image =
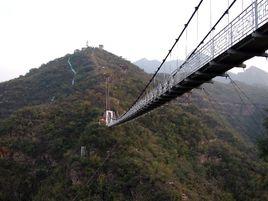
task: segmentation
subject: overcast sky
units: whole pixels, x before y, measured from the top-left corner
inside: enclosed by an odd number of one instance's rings
[[[31,68],[39,67],[40,65],[56,58],[61,57],[68,53],[72,53],[76,49],[81,49],[89,41],[89,46],[98,46],[98,44],[103,44],[105,49],[125,58],[131,61],[137,60],[141,58],[156,59],[161,60],[165,55],[177,36],[199,0],[97,0],[47,0],[43,1],[39,0],[4,0],[0,2],[0,23],[1,27],[0,38],[0,81],[8,80],[24,74]],[[196,35],[197,23],[197,17],[192,25],[192,31],[189,31],[188,41],[198,40],[208,31],[210,22],[210,0],[204,0],[204,4],[199,13],[199,36]],[[213,23],[228,5],[228,0],[212,0],[212,21]],[[248,65],[254,65],[268,71],[268,62],[263,58],[257,58],[247,62]],[[170,59],[182,58],[187,48],[177,47],[178,53],[174,53]],[[242,0],[238,1],[236,11],[242,11]],[[252,1],[253,0],[244,0],[244,6]]]

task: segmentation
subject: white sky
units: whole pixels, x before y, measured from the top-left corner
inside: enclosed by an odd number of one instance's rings
[[[90,46],[98,46],[98,44],[104,44],[105,49],[132,61],[142,58],[155,59],[161,60],[165,55],[186,22],[199,0],[105,0],[14,0],[2,0],[0,3],[0,24],[1,28],[0,37],[0,81],[4,81],[25,74],[31,68],[39,67],[40,65],[56,58],[61,57],[85,46],[87,39]],[[200,34],[199,39],[209,30],[209,0],[204,0],[204,4],[199,13],[199,30]],[[212,0],[212,21],[215,21],[228,5],[228,0]],[[254,65],[268,71],[268,62],[262,58],[257,58],[247,62],[248,65]],[[196,21],[189,34],[196,34]],[[241,0],[237,6],[236,11],[242,11]],[[180,47],[178,55],[184,54],[186,50]],[[245,5],[253,0],[243,0]],[[177,59],[174,55],[171,59]],[[196,40],[197,36],[193,39],[187,40]]]

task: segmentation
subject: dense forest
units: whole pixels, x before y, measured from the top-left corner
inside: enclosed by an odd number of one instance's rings
[[[105,200],[124,201],[128,200],[139,201],[159,200],[228,201],[268,201],[268,189],[267,137],[258,129],[248,130],[244,123],[253,115],[258,119],[257,125],[247,122],[255,128],[263,124],[263,116],[259,117],[256,110],[251,109],[249,113],[243,106],[238,111],[234,104],[231,110],[234,119],[241,114],[247,114],[238,122],[241,126],[237,128],[223,107],[210,105],[209,100],[198,91],[182,97],[136,120],[114,128],[108,128],[98,122],[105,109],[105,95],[106,77],[110,78],[110,108],[120,114],[131,104],[150,76],[130,62],[99,48],[88,47],[45,64],[37,69],[33,69],[27,74],[11,81],[0,83],[0,200],[9,201],[47,201],[66,200],[100,201]],[[232,91],[226,84],[216,84],[221,91],[214,91],[214,85],[205,87],[215,100]],[[258,97],[259,104],[264,103],[268,98],[264,95]],[[86,154],[82,157],[80,153],[81,146],[86,147]],[[76,72],[74,76],[68,64],[68,58]],[[71,84],[74,78],[75,84]]]
[[[261,158],[267,162],[268,162],[268,145],[267,147],[268,143],[268,118],[267,118],[264,125],[267,130],[266,131],[267,134],[265,134],[267,135],[259,139],[258,144],[259,154]]]

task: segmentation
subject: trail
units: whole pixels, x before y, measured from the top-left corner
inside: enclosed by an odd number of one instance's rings
[[[73,67],[70,61],[70,57],[69,57],[67,62],[68,62],[70,68],[73,73],[73,76],[72,85],[76,84],[75,83],[75,78],[76,72]]]

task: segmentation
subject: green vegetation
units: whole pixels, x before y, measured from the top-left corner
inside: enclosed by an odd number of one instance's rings
[[[0,200],[44,201],[69,200],[99,201],[106,200],[122,201],[129,200],[150,201],[188,200],[225,201],[251,201],[268,200],[267,185],[267,174],[268,168],[267,163],[257,158],[257,151],[248,144],[244,136],[235,130],[232,125],[222,121],[212,112],[204,112],[194,105],[182,106],[174,102],[132,122],[110,129],[97,123],[104,110],[105,79],[108,75],[111,79],[111,102],[112,108],[120,113],[127,108],[149,77],[141,70],[127,61],[103,50],[88,48],[86,50],[76,53],[72,57],[73,65],[77,73],[75,86],[71,86],[72,75],[68,70],[67,60],[69,55],[47,64],[16,80],[0,84],[0,90],[4,90],[6,95],[0,98],[1,105],[0,110],[1,117],[0,124],[0,147],[8,152],[0,160]],[[80,146],[86,146],[87,152],[86,157],[80,157]],[[42,80],[47,80],[47,90],[43,90]],[[14,97],[24,93],[16,101],[12,101]],[[51,101],[51,96],[55,96],[55,101]],[[59,75],[57,79],[53,81],[55,75]],[[28,86],[24,83],[36,83]],[[21,86],[17,90],[14,86]]]
[[[237,91],[232,84],[213,83],[213,85],[209,84],[203,85],[209,93],[209,97],[204,96],[204,93],[200,90],[193,91],[192,100],[196,105],[205,110],[213,111],[217,110],[216,115],[221,116],[230,124],[232,128],[238,132],[250,143],[256,143],[260,138],[264,137],[265,130],[263,126],[263,122],[265,121],[265,117],[268,115],[265,111],[268,107],[268,87],[257,87],[246,85],[242,83],[237,83],[243,91],[250,99],[249,101],[242,93]],[[240,101],[242,97],[243,101]],[[254,103],[255,105],[251,104]]]
[[[268,161],[268,118],[265,123],[265,126],[267,130],[267,136],[266,136],[259,140],[258,145],[259,150],[260,154],[260,157],[264,159],[267,163]]]

